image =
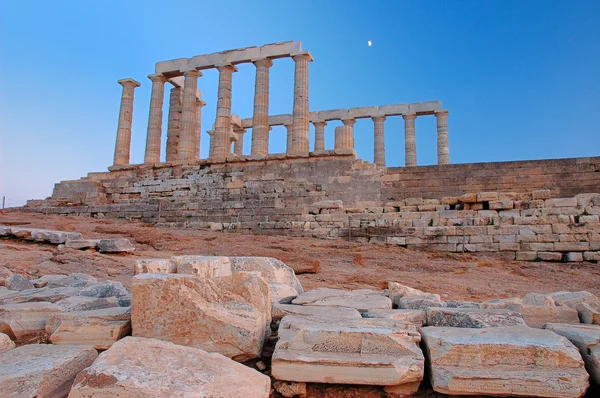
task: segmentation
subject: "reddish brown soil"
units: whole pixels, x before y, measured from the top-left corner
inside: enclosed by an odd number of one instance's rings
[[[591,263],[566,264],[560,263],[506,261],[494,254],[461,254],[418,251],[372,244],[349,243],[343,240],[335,240],[247,235],[198,230],[156,227],[136,222],[65,216],[48,216],[32,213],[9,212],[0,215],[0,225],[4,224],[82,232],[86,238],[113,237],[127,237],[136,242],[136,251],[132,254],[104,254],[91,250],[83,251],[11,239],[0,240],[0,264],[14,271],[34,276],[52,273],[68,274],[74,272],[82,272],[100,277],[119,280],[127,286],[131,285],[132,265],[135,259],[187,254],[243,256],[270,256],[280,259],[297,270],[321,266],[317,274],[303,274],[298,276],[305,288],[328,287],[347,289],[367,288],[384,289],[388,281],[396,281],[427,291],[439,293],[448,299],[481,301],[492,298],[522,296],[529,292],[547,292],[561,290],[587,290],[600,296],[600,265]]]

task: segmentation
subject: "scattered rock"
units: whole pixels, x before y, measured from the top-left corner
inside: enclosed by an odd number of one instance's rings
[[[593,324],[600,325],[600,303],[578,303],[575,307],[578,313],[580,319],[582,323],[589,324]]]
[[[415,325],[403,322],[380,318],[362,319],[329,320],[321,318],[287,315],[282,320],[279,327],[279,340],[272,358],[272,376],[279,380],[302,382],[376,385],[396,385],[422,381],[424,369],[424,358],[419,346],[420,337]]]
[[[65,241],[65,246],[68,248],[82,250],[84,249],[95,248],[100,240],[98,239],[73,239]]]
[[[440,296],[436,294],[426,294],[428,295],[416,296],[405,296],[399,299],[398,306],[401,310],[402,309],[425,310],[430,307],[446,307],[446,303],[440,299]]]
[[[127,289],[119,282],[115,281],[106,281],[106,282],[90,285],[80,290],[77,295],[81,296],[98,298],[115,297],[118,299],[120,306],[131,306],[131,295]]]
[[[298,295],[297,291],[289,285],[281,283],[271,282],[269,286],[273,303],[280,304],[288,304],[292,302]]]
[[[18,274],[7,277],[5,287],[11,290],[20,291],[34,288],[34,286],[29,279],[21,275]]]
[[[581,397],[589,387],[588,378],[581,356],[575,347],[565,339],[550,331],[523,327],[504,327],[481,329],[471,329],[424,327],[421,331],[430,362],[430,381],[434,390],[441,393],[453,395],[508,395],[562,397]]]
[[[269,284],[274,283],[286,284],[296,291],[296,295],[301,295],[304,291],[300,282],[297,278],[293,269],[278,259],[267,257],[230,257],[229,259],[233,272],[246,271],[257,271],[261,273],[261,275]]]
[[[228,257],[212,256],[195,256],[182,260],[177,265],[177,273],[182,274],[186,274],[197,275],[201,277],[210,278],[224,276],[230,276],[232,273],[232,267]]]
[[[62,287],[84,287],[99,283],[98,282],[97,278],[93,277],[93,276],[81,273],[75,273],[68,275],[46,275],[41,277],[36,281],[43,282],[47,282],[46,286],[51,288]]]
[[[292,301],[293,304],[302,305],[352,308],[354,308],[363,313],[371,309],[392,309],[392,304],[391,300],[380,292],[367,289],[354,290],[350,291],[336,289],[322,288],[317,288],[302,294]]]
[[[3,304],[8,302],[13,298],[18,296],[20,292],[12,290],[5,288],[7,287],[0,286],[0,304]]]
[[[92,348],[73,345],[61,345],[33,344],[19,347],[0,354],[0,390],[4,398],[37,397],[66,397],[70,390],[74,380],[78,373],[92,364],[99,354]]]
[[[546,306],[553,307],[557,305],[554,300],[551,296],[547,294],[537,293],[527,293],[522,300],[522,305],[535,306]]]
[[[384,318],[412,323],[418,326],[424,326],[426,323],[426,312],[422,310],[389,309],[373,309],[375,310],[370,310],[361,315],[366,318]]]
[[[141,259],[134,262],[134,275],[145,273],[177,273],[177,264],[171,259]]]
[[[446,304],[448,308],[474,308],[478,309],[480,308],[480,304],[476,302],[464,301],[450,300],[446,300]]]
[[[135,250],[135,246],[126,238],[116,238],[114,239],[102,239],[97,242],[97,249],[102,252],[108,253],[112,253],[131,252]]]
[[[480,304],[480,308],[485,309],[507,309],[518,310],[522,304],[522,299],[518,298],[507,298],[505,299],[496,299],[485,301]]]
[[[528,305],[523,305],[520,309],[521,314],[527,326],[534,328],[542,328],[547,323],[578,323],[580,322],[577,310],[567,307],[532,306]]]
[[[557,305],[562,306],[568,306],[573,308],[579,303],[584,302],[589,303],[600,302],[598,297],[589,292],[585,291],[581,291],[577,292],[560,292],[552,293],[551,296],[555,301]]]
[[[394,282],[388,282],[389,297],[392,301],[394,306],[399,306],[399,300],[404,297],[416,297],[425,296],[429,297],[432,293],[429,293]],[[437,297],[439,301],[441,298],[438,294]]]
[[[191,275],[175,274],[140,274],[135,276],[133,282],[133,307],[132,318],[133,336],[157,338],[183,345],[201,348],[210,352],[217,352],[239,361],[260,357],[264,341],[270,328],[271,316],[271,299],[268,285],[258,272],[237,272],[230,276],[215,278],[203,278]]]
[[[73,344],[86,345],[94,348],[98,350],[103,350],[107,349],[115,342],[131,333],[131,309],[128,307],[116,307],[97,310],[87,311],[80,311],[55,314],[49,317],[46,326],[46,332],[52,344]]]
[[[78,294],[81,290],[81,288],[67,287],[54,288],[46,287],[36,289],[35,288],[21,291],[19,295],[10,299],[10,303],[22,303],[45,302],[53,303]],[[8,300],[4,301],[8,303]]]
[[[15,274],[11,271],[11,270],[6,267],[2,266],[0,266],[0,278],[5,278],[5,279],[13,275]]]
[[[16,347],[15,343],[12,341],[8,335],[4,333],[0,333],[0,354],[4,352],[12,349]]]
[[[306,396],[307,392],[307,388],[306,383],[300,382],[276,381],[272,384],[274,388],[278,393],[287,398],[292,398],[298,396],[302,396],[302,397]]]
[[[327,319],[342,318],[349,318],[360,319],[361,315],[355,308],[346,308],[342,307],[338,308],[334,308],[321,306],[308,306],[281,304],[274,304],[273,306],[272,317],[273,321],[280,321],[286,314],[298,315],[302,315],[315,317],[319,317]]]
[[[119,300],[115,297],[97,298],[78,296],[74,296],[58,301],[55,304],[59,306],[63,312],[86,311],[97,310],[106,308],[117,307],[119,306]]]
[[[484,309],[462,308],[427,308],[427,326],[451,327],[466,328],[484,328],[508,326],[527,326],[519,313],[504,309]]]
[[[26,343],[35,342],[39,337],[44,336],[47,319],[54,313],[60,312],[60,308],[54,304],[43,302],[34,302],[36,303],[8,304],[0,306],[0,332],[8,335],[12,340],[16,340],[19,343]]]
[[[269,398],[270,378],[257,371],[233,361],[217,353],[208,353],[200,349],[173,344],[165,341],[132,337],[127,337],[113,344],[111,348],[101,354],[92,366],[82,371],[75,380],[69,398],[84,398],[96,396],[147,397],[159,398],[182,397],[257,398]]]

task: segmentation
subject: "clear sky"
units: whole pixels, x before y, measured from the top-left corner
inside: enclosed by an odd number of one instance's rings
[[[91,171],[104,171],[112,164],[121,92],[117,79],[132,77],[142,83],[135,96],[131,162],[143,162],[151,83],[147,76],[159,61],[281,41],[299,40],[315,59],[310,65],[310,111],[437,100],[451,113],[448,120],[451,163],[600,156],[600,1],[480,1],[356,1],[348,0],[256,1],[80,1],[4,0],[0,14],[0,196],[6,195],[9,205],[23,204],[26,199],[50,197],[54,182],[81,178]],[[293,60],[281,58],[271,69],[270,114],[291,113],[293,98]],[[243,117],[252,117],[255,66],[243,63],[233,78],[233,112]],[[203,109],[201,156],[207,158],[209,138],[205,131],[214,123],[218,72],[209,69],[198,82],[208,106]],[[430,115],[416,120],[418,165],[436,164],[435,118]],[[403,120],[396,116],[385,123],[387,166],[404,165]],[[355,124],[356,148],[360,158],[373,161],[373,125],[369,119]],[[285,152],[285,128],[277,127],[271,131],[270,152]],[[326,148],[332,148],[334,123],[326,127]],[[166,94],[163,134],[165,140],[168,98]],[[250,134],[246,134],[245,151],[250,151]]]

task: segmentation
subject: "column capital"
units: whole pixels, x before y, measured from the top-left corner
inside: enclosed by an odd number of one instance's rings
[[[272,66],[274,64],[273,63],[272,59],[268,58],[264,58],[262,59],[255,59],[251,61],[256,67],[266,67],[268,68]]]
[[[187,70],[183,71],[183,75],[185,78],[192,77],[197,77],[195,78],[202,76],[202,73],[199,71],[195,69],[190,69],[192,70]]]
[[[160,82],[165,83],[168,79],[168,78],[161,74],[152,74],[148,75],[148,77],[153,83],[156,82]]]
[[[200,98],[196,98],[196,105],[202,106],[206,106],[207,103],[201,99]]]
[[[246,133],[247,129],[243,128],[237,128],[237,127],[233,129],[233,132],[236,134],[242,134]]]
[[[312,122],[314,126],[318,126],[318,125],[322,126],[326,126],[327,125],[327,121],[314,121]]]
[[[386,120],[386,116],[376,116],[371,118],[375,122],[381,122]]]
[[[141,86],[141,84],[135,80],[131,78],[124,78],[126,79],[122,79],[118,80],[118,84],[122,85],[124,87],[128,86],[139,87]]]
[[[437,118],[444,118],[448,116],[449,112],[448,110],[441,110],[439,111],[435,111],[434,114],[436,117]]]
[[[404,120],[415,120],[417,115],[415,114],[403,114],[402,116]]]
[[[220,73],[227,70],[231,70],[233,72],[237,72],[238,70],[239,69],[235,66],[231,64],[223,64],[225,65],[220,65],[216,66],[216,68]]]
[[[356,120],[354,119],[343,119],[341,120],[344,126],[353,126],[355,124]]]
[[[296,62],[303,60],[308,60],[306,61],[311,62],[314,60],[312,56],[309,51],[305,51],[303,52],[291,54],[292,59]]]

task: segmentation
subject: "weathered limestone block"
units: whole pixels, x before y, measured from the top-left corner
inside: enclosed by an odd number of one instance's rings
[[[22,343],[27,343],[35,341],[40,337],[44,335],[47,319],[55,313],[60,312],[60,307],[51,303],[39,302],[34,303],[12,304],[8,304],[0,306],[0,333],[5,333],[12,339]]]
[[[420,337],[415,325],[388,319],[346,319],[343,323],[336,319],[329,320],[309,317],[288,315],[281,322],[279,328],[279,340],[272,358],[272,376],[279,380],[303,382],[379,385],[393,386],[422,381],[424,368],[424,358],[419,346]]]
[[[478,309],[480,308],[480,304],[476,302],[467,301],[453,300],[447,300],[446,303],[448,308],[474,308]]]
[[[97,244],[97,249],[102,252],[111,253],[131,252],[135,250],[135,246],[131,243],[129,239],[125,238],[117,238],[113,239],[101,239]]]
[[[554,299],[548,294],[538,293],[528,293],[523,297],[522,301],[522,305],[527,306],[547,306],[552,307],[556,306]]]
[[[27,278],[21,275],[18,274],[10,276],[6,279],[6,283],[5,285],[8,289],[17,291],[21,291],[29,289],[33,289],[34,287],[33,283]]]
[[[176,262],[171,259],[142,259],[134,261],[134,275],[145,273],[177,273],[177,266]]]
[[[16,346],[14,342],[12,341],[8,335],[4,333],[0,333],[0,354],[4,352],[12,349]]]
[[[262,277],[269,283],[281,283],[289,285],[292,288],[296,290],[298,295],[302,294],[304,291],[300,282],[297,278],[293,269],[278,259],[267,257],[231,257],[229,258],[233,272],[246,271],[256,271],[260,272]]]
[[[10,290],[2,286],[0,286],[0,304],[8,303],[12,299],[18,296],[19,292],[18,291]]]
[[[577,310],[569,307],[554,307],[536,306],[524,305],[519,308],[526,325],[533,328],[542,328],[547,323],[573,323],[578,324],[580,320]]]
[[[100,283],[89,285],[81,289],[77,295],[81,296],[97,298],[117,297],[120,306],[131,306],[131,294],[119,281],[109,281],[111,280]]]
[[[192,257],[183,259],[177,263],[177,273],[182,274],[186,274],[197,275],[206,278],[210,278],[224,276],[230,276],[232,273],[232,268],[228,257],[214,256],[194,256]]]
[[[3,398],[19,398],[28,397],[51,398],[59,398],[67,396],[77,374],[94,362],[98,355],[95,349],[83,346],[69,345],[61,346],[42,344],[23,345],[0,355],[0,391]]]
[[[416,289],[410,287],[399,283],[393,282],[388,282],[388,287],[389,297],[392,301],[393,305],[399,306],[399,300],[404,297],[413,296],[417,297],[420,296],[424,296],[431,297],[432,293],[423,292],[423,291]],[[442,298],[438,295],[436,295],[438,299]]]
[[[550,323],[545,326],[545,329],[550,330],[566,338],[578,348],[584,360],[587,370],[590,375],[592,380],[600,385],[600,326],[594,325],[576,325],[556,323]]]
[[[568,306],[574,308],[578,304],[582,302],[589,303],[600,302],[598,297],[589,292],[585,291],[573,292],[568,292],[556,292],[551,294],[551,296],[555,301],[558,306]]]
[[[362,317],[369,318],[384,318],[393,320],[398,321],[402,321],[414,324],[418,326],[424,326],[426,323],[426,311],[420,310],[391,309],[390,309],[372,309],[364,313]]]
[[[549,331],[524,327],[504,327],[481,329],[473,329],[426,327],[421,329],[423,339],[430,361],[430,379],[433,389],[437,392],[453,395],[480,395],[560,397],[581,397],[589,386],[588,377],[581,356],[575,347],[565,339]]]
[[[486,301],[480,303],[480,308],[485,309],[508,309],[517,310],[522,304],[522,299],[518,298],[507,298],[505,299],[494,299]]]
[[[580,303],[574,306],[577,311],[579,316],[582,323],[589,324],[593,324],[600,325],[600,302],[596,302],[594,303]]]
[[[86,345],[94,348],[98,350],[104,350],[109,348],[113,343],[131,333],[131,309],[128,307],[116,307],[89,311],[80,311],[55,314],[48,318],[46,325],[46,333],[50,338],[51,344],[73,344]]]
[[[417,296],[405,296],[399,299],[398,306],[401,309],[424,310],[430,307],[446,307],[446,303],[440,299],[440,296],[436,294],[427,294],[429,295]]]
[[[327,319],[341,318],[354,319],[361,319],[361,314],[354,308],[315,306],[303,305],[277,304],[273,304],[272,318],[275,322],[281,320],[284,316],[289,314],[294,315],[301,315],[324,318]]]
[[[116,297],[97,298],[78,296],[72,296],[54,303],[61,308],[62,312],[86,311],[97,310],[106,308],[119,307],[119,302]]]
[[[65,247],[80,250],[92,248],[96,248],[97,245],[100,240],[98,239],[73,239],[65,241]]]
[[[217,397],[224,398],[254,397],[265,398],[269,396],[270,380],[267,376],[216,353],[208,353],[200,349],[178,345],[160,340],[131,337],[126,337],[112,345],[110,349],[102,353],[93,364],[78,375],[73,385],[69,398],[80,398],[117,396],[123,398]]]
[[[53,274],[45,275],[37,279],[32,281],[35,287],[39,288],[44,287],[52,288],[63,287],[84,287],[92,285],[98,283],[98,280],[93,276],[81,273],[74,273],[69,275],[61,275]]]
[[[484,309],[462,308],[427,308],[427,326],[451,327],[466,328],[484,328],[508,326],[527,326],[519,313],[505,309]]]
[[[363,313],[371,309],[391,309],[392,305],[391,300],[387,297],[383,295],[385,293],[367,289],[362,289],[349,291],[337,289],[321,288],[317,288],[309,291],[300,295],[292,301],[293,304],[302,305],[320,306],[337,307],[354,308]]]
[[[288,304],[299,295],[298,294],[297,290],[286,284],[274,282],[270,282],[269,286],[273,303],[284,304]]]
[[[259,357],[271,322],[271,299],[268,283],[256,272],[237,272],[230,276],[215,278],[202,278],[197,276],[178,274],[142,274],[135,276],[133,281],[132,326],[134,336],[164,339],[179,344],[201,348],[210,352],[217,352],[239,361],[243,361]]]
[[[18,296],[3,300],[7,303],[14,303],[12,304],[21,303],[46,302],[54,303],[58,301],[78,294],[81,290],[81,288],[71,287],[62,287],[56,288],[42,287],[44,288],[34,289],[36,288],[21,291]]]

